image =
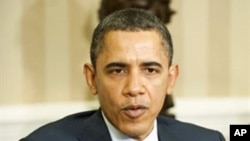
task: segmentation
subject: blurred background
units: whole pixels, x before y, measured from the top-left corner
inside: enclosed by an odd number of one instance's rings
[[[0,0],[0,140],[17,140],[43,124],[62,117],[71,113],[97,108],[98,103],[95,97],[91,95],[87,87],[82,72],[82,67],[85,62],[89,62],[89,50],[92,31],[98,22],[98,11],[101,0]],[[167,26],[172,34],[175,49],[174,62],[180,65],[180,74],[173,95],[175,105],[172,110],[177,119],[195,123],[210,128],[220,130],[228,139],[229,131],[229,124],[250,124],[250,21],[250,0],[172,0],[170,6],[176,13],[172,16],[171,21]]]

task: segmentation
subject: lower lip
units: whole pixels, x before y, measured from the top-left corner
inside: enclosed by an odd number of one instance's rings
[[[131,118],[137,118],[143,115],[146,111],[146,109],[142,108],[138,109],[133,109],[135,110],[129,109],[124,110],[122,111],[126,114],[125,115]]]

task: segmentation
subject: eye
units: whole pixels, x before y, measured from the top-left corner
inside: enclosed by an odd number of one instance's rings
[[[117,74],[125,72],[122,70],[124,69],[115,69],[114,68],[113,73],[117,73]]]
[[[110,69],[109,72],[111,74],[121,74],[125,73],[124,69],[120,68],[112,68],[114,69]]]
[[[145,68],[144,72],[146,72],[148,74],[154,74],[159,72],[157,69],[153,68]]]

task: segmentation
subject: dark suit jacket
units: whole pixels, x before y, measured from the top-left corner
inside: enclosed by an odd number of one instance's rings
[[[74,114],[52,123],[46,125],[38,129],[25,138],[24,138],[19,141],[111,141],[111,138],[103,118],[100,110],[96,111],[90,111]],[[223,136],[219,132],[207,129],[194,125],[181,122],[164,116],[160,116],[157,118],[158,134],[159,141],[224,141]]]

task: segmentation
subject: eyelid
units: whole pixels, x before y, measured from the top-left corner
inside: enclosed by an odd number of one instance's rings
[[[155,72],[159,72],[160,71],[159,67],[145,67],[144,70],[146,71],[151,70]]]
[[[154,74],[158,74],[161,73],[162,69],[163,69],[161,65],[155,64],[150,64],[152,65],[143,66],[143,72],[150,75]]]
[[[120,69],[124,69],[126,66],[126,64],[121,62],[112,62],[110,63],[105,66],[105,70],[107,73],[111,73],[115,71],[116,70]]]
[[[125,68],[126,67],[112,66],[114,67],[110,67],[106,69],[106,72],[110,74],[120,74],[120,72],[117,72],[118,70],[124,73],[125,71],[124,67]]]

